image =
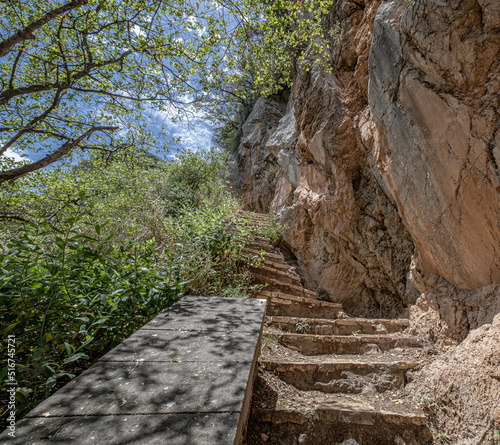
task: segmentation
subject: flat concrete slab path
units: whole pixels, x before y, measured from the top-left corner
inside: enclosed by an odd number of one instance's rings
[[[161,314],[103,357],[98,362],[29,413],[16,427],[16,439],[8,437],[5,431],[0,437],[0,444],[73,444],[78,445],[113,444],[142,445],[219,445],[239,443],[248,418],[253,381],[267,300],[206,297],[185,297],[167,311]]]

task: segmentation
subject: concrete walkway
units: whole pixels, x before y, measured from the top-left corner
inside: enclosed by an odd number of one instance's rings
[[[15,440],[5,434],[0,436],[0,444],[63,444],[88,445],[103,444],[152,445],[156,444],[181,445],[239,444],[248,418],[252,388],[266,305],[266,300],[205,297],[184,297],[181,301],[149,323],[103,357],[94,365],[28,414],[26,418],[17,424]]]

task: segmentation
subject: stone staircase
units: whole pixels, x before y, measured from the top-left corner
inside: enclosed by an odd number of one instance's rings
[[[344,313],[340,304],[316,300],[316,292],[305,288],[295,269],[267,239],[255,236],[244,250],[247,256],[261,258],[260,265],[250,268],[255,283],[265,286],[252,297],[268,299],[268,305],[257,379],[254,389],[252,408],[245,444],[314,445],[412,445],[432,443],[432,437],[427,427],[427,419],[420,407],[405,402],[404,387],[411,377],[411,371],[426,361],[433,347],[421,339],[404,332],[409,326],[409,320],[367,319],[351,318]],[[270,223],[267,215],[247,213],[239,215],[250,224],[263,227]]]

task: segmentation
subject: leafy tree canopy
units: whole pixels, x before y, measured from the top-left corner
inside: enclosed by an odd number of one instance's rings
[[[9,150],[38,152],[37,160],[14,166],[3,163],[0,172],[0,183],[12,180],[63,159],[76,152],[100,151],[105,156],[124,150],[159,148],[164,142],[161,128],[153,128],[151,123],[156,114],[182,110],[186,102],[197,101],[221,82],[236,82],[242,74],[236,63],[246,53],[258,67],[254,80],[258,94],[269,94],[290,82],[291,55],[300,57],[301,50],[321,32],[321,19],[333,1],[239,0],[186,1],[182,0],[91,0],[53,1],[11,0],[3,3],[3,13],[0,19],[0,158]],[[319,53],[326,50],[318,45]]]

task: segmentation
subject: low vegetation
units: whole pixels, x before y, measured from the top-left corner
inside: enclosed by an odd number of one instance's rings
[[[96,159],[79,163],[76,167],[40,172],[0,188],[2,207],[0,211],[0,322],[2,337],[15,336],[18,390],[16,394],[19,416],[23,415],[57,388],[187,293],[197,295],[245,296],[250,286],[248,273],[241,252],[248,230],[243,223],[236,231],[231,220],[239,205],[231,196],[224,183],[225,154],[214,151],[199,153],[184,152],[167,163],[144,153],[132,159],[116,159],[105,164]],[[3,398],[5,399],[7,367],[5,362],[0,374]],[[6,358],[6,343],[1,343],[0,355]]]

